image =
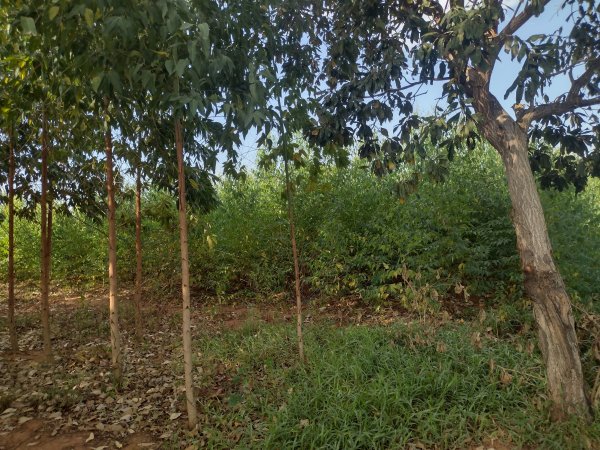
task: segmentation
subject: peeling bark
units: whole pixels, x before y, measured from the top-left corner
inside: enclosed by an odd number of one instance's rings
[[[533,302],[534,315],[538,329],[539,344],[546,366],[546,373],[550,397],[554,405],[553,412],[554,419],[561,419],[570,414],[589,416],[589,403],[585,393],[585,386],[570,299],[566,291],[563,280],[554,263],[552,252],[542,208],[534,178],[529,165],[526,136],[519,139],[508,139],[508,146],[502,153],[513,209],[512,218],[517,238],[517,245],[525,278],[525,292]],[[519,146],[512,146],[510,142],[520,142]]]
[[[555,265],[541,202],[533,174],[530,167],[528,153],[528,138],[525,126],[513,120],[489,91],[487,74],[470,69],[469,74],[470,84],[468,88],[473,96],[475,111],[483,117],[478,123],[478,130],[500,154],[504,165],[512,206],[512,218],[517,240],[517,246],[525,279],[524,287],[526,295],[532,300],[534,315],[537,324],[540,347],[546,367],[548,389],[553,405],[553,417],[560,420],[571,413],[590,418],[590,407],[586,392],[570,299],[561,276]]]

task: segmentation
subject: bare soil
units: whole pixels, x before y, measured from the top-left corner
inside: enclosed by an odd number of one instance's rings
[[[43,356],[39,319],[39,295],[34,287],[20,286],[17,292],[17,323],[19,339],[19,352],[15,354],[3,351],[0,357],[0,450],[27,449],[90,449],[184,447],[188,435],[185,430],[186,419],[183,404],[183,380],[178,365],[181,358],[180,331],[180,309],[178,299],[147,299],[143,309],[145,336],[143,342],[135,342],[132,291],[125,289],[120,291],[122,337],[124,353],[125,375],[122,385],[116,386],[111,376],[108,319],[108,297],[106,289],[78,290],[54,289],[50,296],[53,344],[53,357],[50,362]],[[223,331],[268,323],[295,322],[295,309],[292,299],[283,294],[272,302],[251,302],[220,303],[217,299],[198,296],[193,299],[193,333],[215,335]],[[365,307],[356,297],[328,302],[312,303],[306,306],[304,322],[326,321],[336,326],[355,324],[388,324],[407,316],[401,309],[376,309]],[[218,396],[226,389],[227,377],[225,369],[215,374],[215,384],[204,388],[203,395]],[[9,348],[7,328],[2,326],[0,333],[0,351]],[[0,317],[6,317],[6,303],[1,303]]]

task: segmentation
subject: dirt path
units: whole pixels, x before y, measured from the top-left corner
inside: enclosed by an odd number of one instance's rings
[[[12,431],[0,437],[0,449],[13,450],[26,450],[30,449],[47,450],[93,449],[98,450],[116,448],[121,448],[126,450],[141,449],[155,449],[159,447],[157,440],[151,436],[141,433],[135,433],[129,436],[122,442],[110,439],[107,435],[99,436],[92,432],[68,432],[54,435],[42,421],[37,419],[32,419],[20,425]]]

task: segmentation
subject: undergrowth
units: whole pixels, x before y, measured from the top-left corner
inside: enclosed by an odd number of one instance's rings
[[[542,448],[546,449],[591,448],[600,444],[600,423],[589,425],[573,420],[558,424],[550,422],[541,357],[531,343],[534,338],[528,330],[508,339],[498,337],[486,324],[447,323],[439,326],[416,324],[387,327],[358,327],[336,328],[326,324],[310,326],[306,331],[307,365],[300,364],[297,359],[293,329],[284,325],[271,325],[224,332],[218,337],[205,335],[195,343],[202,360],[203,371],[199,399],[201,406],[200,445],[212,448],[325,448],[336,449],[371,448],[409,448],[411,444],[426,448],[474,448],[485,443],[499,442],[512,448]]]
[[[377,178],[358,160],[342,170],[326,165],[316,181],[304,170],[296,172],[295,209],[297,236],[304,292],[319,296],[358,296],[369,303],[401,303],[405,308],[425,313],[438,308],[437,298],[478,296],[499,302],[520,300],[522,283],[514,233],[510,220],[510,204],[501,163],[494,151],[482,148],[449,162],[447,179],[442,183],[422,178],[410,195],[400,188],[407,181],[401,173]],[[192,286],[214,295],[253,298],[274,297],[291,288],[293,274],[281,168],[254,170],[245,180],[223,180],[218,189],[220,205],[208,214],[189,211],[189,234]],[[540,192],[557,263],[573,298],[594,309],[600,294],[600,226],[600,183],[593,179],[583,193],[546,191]],[[150,190],[143,195],[144,290],[159,295],[178,292],[180,267],[176,201],[165,192]],[[72,216],[55,215],[52,277],[57,282],[93,284],[106,279],[106,224],[92,221],[75,211]],[[16,273],[19,280],[36,280],[39,275],[39,225],[24,219],[16,219]],[[127,192],[119,192],[118,274],[122,281],[130,281],[135,273],[134,208]],[[6,242],[6,222],[0,226],[0,242]],[[0,258],[0,273],[6,274],[6,258]]]

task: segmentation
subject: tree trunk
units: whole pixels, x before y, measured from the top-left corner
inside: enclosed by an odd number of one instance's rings
[[[43,338],[43,354],[48,360],[52,357],[50,324],[49,303],[48,266],[48,242],[47,233],[48,215],[47,211],[48,187],[48,155],[47,118],[45,110],[43,111],[42,136],[41,177],[41,198],[40,202],[41,212],[41,261],[40,259],[41,271],[40,289],[41,291],[41,314]]]
[[[175,124],[175,136],[178,165],[179,209],[179,219],[182,285],[183,315],[183,338],[184,368],[186,399],[186,406],[188,417],[188,424],[190,429],[194,429],[197,424],[197,414],[193,384],[192,338],[191,335],[191,309],[189,275],[189,263],[186,206],[185,179],[184,173],[183,142],[182,129],[180,119],[176,119]]]
[[[15,166],[13,130],[11,127],[9,130],[9,156],[8,179],[8,247],[8,322],[10,346],[12,352],[18,352],[18,343],[16,331],[15,314],[15,283],[14,260],[14,188]]]
[[[570,299],[567,293],[562,278],[555,265],[542,207],[534,178],[529,164],[527,135],[522,131],[521,135],[504,136],[505,147],[500,151],[505,168],[512,205],[512,218],[517,238],[517,245],[525,278],[524,285],[526,294],[533,302],[534,316],[537,324],[540,347],[546,366],[549,393],[554,406],[553,415],[555,419],[561,419],[570,413],[588,416],[590,412],[588,400],[585,393],[585,386]]]
[[[540,347],[546,367],[548,389],[553,406],[552,417],[559,420],[571,414],[590,418],[590,407],[586,392],[570,299],[561,276],[555,265],[542,207],[536,183],[529,163],[527,130],[507,113],[496,98],[489,91],[489,73],[469,68],[467,75],[468,83],[464,85],[467,91],[473,98],[473,106],[480,117],[477,122],[478,130],[500,154],[504,165],[512,206],[511,218],[515,229],[518,250],[525,279],[524,286],[526,295],[532,300],[534,316],[537,324]]]
[[[50,291],[51,284],[52,266],[52,246],[53,214],[53,201],[51,191],[51,182],[49,179],[49,191],[47,213],[46,243],[46,284],[49,293]]]
[[[136,190],[135,213],[136,218],[135,231],[136,265],[135,288],[134,300],[135,304],[135,334],[138,341],[142,340],[142,325],[141,308],[142,286],[142,252],[141,229],[142,224],[141,201],[141,193],[142,189],[141,178],[141,169],[138,165],[136,172]]]
[[[295,286],[297,330],[297,336],[299,356],[301,361],[305,361],[303,334],[302,323],[302,303],[300,285],[300,276],[299,263],[297,251],[295,225],[293,213],[292,197],[291,193],[288,163],[287,159],[284,160],[285,172],[287,209],[288,219],[290,227],[290,237],[291,241],[294,266]]]
[[[115,215],[116,213],[113,172],[112,137],[110,126],[106,117],[105,142],[106,164],[106,176],[108,200],[108,227],[109,231],[108,248],[109,299],[109,312],[111,343],[112,363],[113,374],[116,382],[120,383],[122,379],[122,363],[121,342],[119,326],[118,309],[117,284],[116,221]],[[108,102],[106,101],[105,109],[108,109]],[[108,117],[108,110],[106,113]]]

